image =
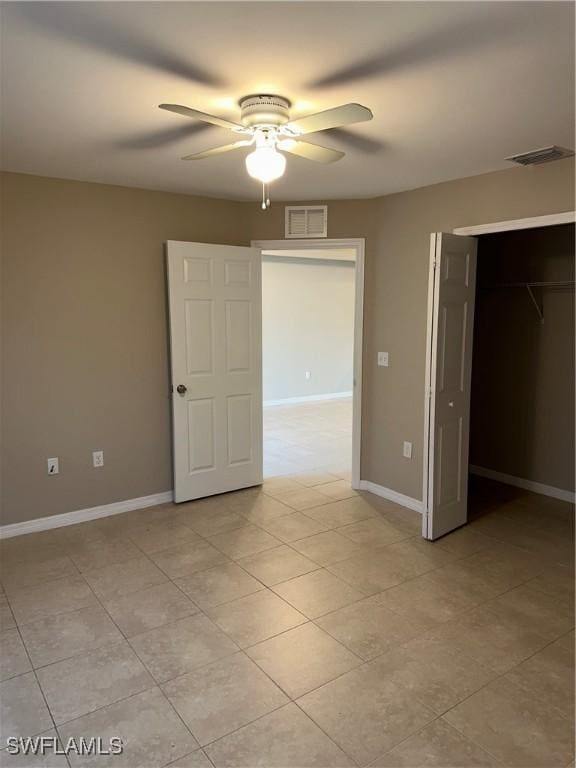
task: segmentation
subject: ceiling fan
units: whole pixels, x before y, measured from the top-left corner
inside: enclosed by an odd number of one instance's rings
[[[291,104],[289,100],[277,95],[251,95],[242,98],[239,102],[241,114],[239,123],[205,113],[187,106],[172,104],[160,104],[159,108],[226,128],[244,137],[234,142],[183,157],[182,160],[198,160],[245,147],[254,146],[254,150],[246,158],[246,168],[249,175],[263,184],[262,208],[266,210],[270,205],[266,186],[283,175],[286,165],[284,152],[322,163],[330,163],[340,160],[346,153],[301,140],[300,136],[369,120],[373,117],[371,110],[359,104],[351,103],[292,120],[289,114]]]

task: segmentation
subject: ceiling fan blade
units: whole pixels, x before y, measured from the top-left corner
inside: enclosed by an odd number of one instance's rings
[[[371,110],[359,104],[351,103],[337,107],[303,117],[289,122],[286,127],[299,134],[303,134],[335,128],[350,124],[371,120],[373,116]]]
[[[233,130],[239,128],[243,129],[242,125],[233,122],[217,116],[211,115],[183,105],[173,104],[160,104],[159,108],[185,116],[201,120],[221,127]]]
[[[188,155],[181,158],[183,160],[196,160],[214,156],[228,152],[242,147],[252,145],[252,140],[241,140],[230,144],[220,146],[210,149]]]
[[[278,149],[307,159],[322,163],[331,163],[339,160],[346,154],[340,151],[307,142],[289,139],[281,141],[277,144]]]

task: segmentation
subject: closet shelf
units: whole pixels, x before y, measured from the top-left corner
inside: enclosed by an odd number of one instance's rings
[[[538,315],[541,324],[544,324],[544,318],[542,302],[539,302],[534,293],[533,289],[556,288],[574,288],[576,281],[573,280],[569,281],[535,281],[517,282],[497,284],[490,287],[495,288],[519,288],[526,289],[533,305]]]

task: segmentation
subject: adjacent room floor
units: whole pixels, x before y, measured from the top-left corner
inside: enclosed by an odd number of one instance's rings
[[[352,397],[339,399],[325,400],[305,403],[268,406],[264,408],[264,477],[270,477],[314,470],[326,471],[340,478],[349,479],[351,467],[352,419]]]
[[[176,506],[171,504],[1,542],[2,571],[1,737],[57,734],[64,743],[71,737],[121,737],[125,751],[121,757],[70,758],[71,766],[273,767],[417,766],[567,766],[573,759],[573,508],[562,502],[489,484],[476,486],[475,521],[433,544],[420,539],[420,516],[367,493],[334,502],[321,488],[337,482],[321,472],[266,480],[264,487]],[[13,758],[5,751],[0,753],[0,766],[67,766],[65,757]]]

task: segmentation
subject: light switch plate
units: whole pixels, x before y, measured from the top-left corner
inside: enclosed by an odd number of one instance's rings
[[[47,465],[48,475],[54,475],[59,474],[59,460],[57,456],[53,458],[47,458]]]
[[[406,458],[412,458],[412,443],[407,441],[404,441],[403,448],[403,456]]]
[[[389,366],[389,353],[387,352],[378,352],[378,366],[387,367]]]

